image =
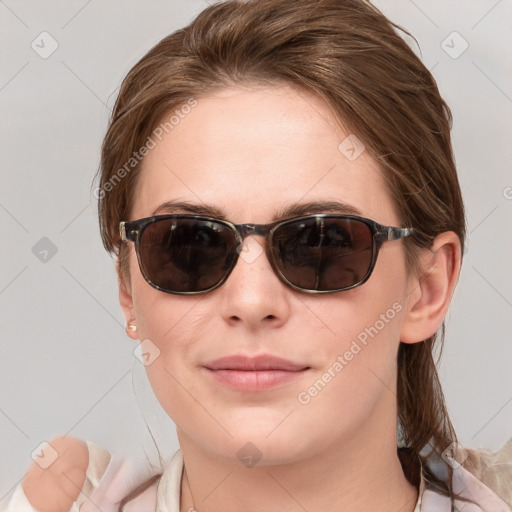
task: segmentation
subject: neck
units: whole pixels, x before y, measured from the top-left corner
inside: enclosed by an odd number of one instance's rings
[[[229,510],[280,512],[284,510],[301,512],[315,510],[364,512],[371,510],[382,512],[413,512],[418,496],[418,490],[406,480],[397,454],[396,433],[391,437],[366,437],[368,433],[362,433],[361,440],[353,439],[339,446],[330,446],[320,453],[316,452],[313,457],[279,465],[246,467],[229,460],[220,459],[203,451],[181,433],[180,442],[185,464],[181,490],[180,508],[181,512],[196,510],[200,512],[219,512]]]

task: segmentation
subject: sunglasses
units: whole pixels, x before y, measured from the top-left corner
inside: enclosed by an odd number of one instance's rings
[[[285,284],[298,291],[313,294],[338,292],[355,288],[368,280],[375,266],[380,247],[384,242],[396,240],[409,236],[413,233],[413,229],[384,226],[370,219],[349,215],[313,214],[263,225],[257,224],[234,224],[227,221],[205,216],[182,214],[172,214],[151,217],[133,221],[119,222],[121,240],[134,242],[139,265],[142,275],[151,286],[163,292],[183,295],[204,293],[215,289],[224,283],[235,266],[241,251],[245,237],[257,235],[266,237],[266,255],[275,273]]]

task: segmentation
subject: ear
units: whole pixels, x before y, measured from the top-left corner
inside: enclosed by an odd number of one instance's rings
[[[120,303],[125,319],[126,326],[130,320],[132,324],[134,323],[133,319],[136,318],[135,310],[129,285],[126,278],[122,277],[120,272],[117,273],[118,277],[119,299]],[[138,340],[137,330],[133,331],[130,329],[126,329],[126,332],[129,337],[134,340]]]
[[[409,284],[409,291],[406,303],[406,312],[402,326],[401,335],[401,341],[405,343],[416,343],[426,340],[436,332],[442,323],[448,310],[455,287],[459,277],[461,262],[461,245],[458,236],[453,232],[445,232],[435,238],[431,249],[423,252],[420,257],[420,268],[419,275],[412,275]]]

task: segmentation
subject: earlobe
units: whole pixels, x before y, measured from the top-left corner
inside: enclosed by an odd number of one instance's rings
[[[434,334],[441,325],[449,308],[451,300],[459,275],[461,263],[461,245],[458,236],[453,232],[445,232],[436,237],[430,250],[426,250],[420,257],[420,275],[411,277],[410,284],[410,290],[406,301],[407,305],[401,332],[401,341],[405,343],[417,343],[425,340]]]
[[[126,332],[129,337],[134,340],[138,340],[135,311],[132,298],[131,293],[123,279],[118,275],[119,301],[125,318],[126,328]]]

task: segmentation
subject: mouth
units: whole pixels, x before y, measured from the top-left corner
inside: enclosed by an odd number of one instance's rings
[[[240,356],[239,355],[221,358],[207,363],[203,366],[213,378],[219,383],[232,389],[240,391],[263,391],[287,383],[304,375],[310,368],[309,366],[297,363],[281,358],[269,355],[263,355],[255,357]]]

